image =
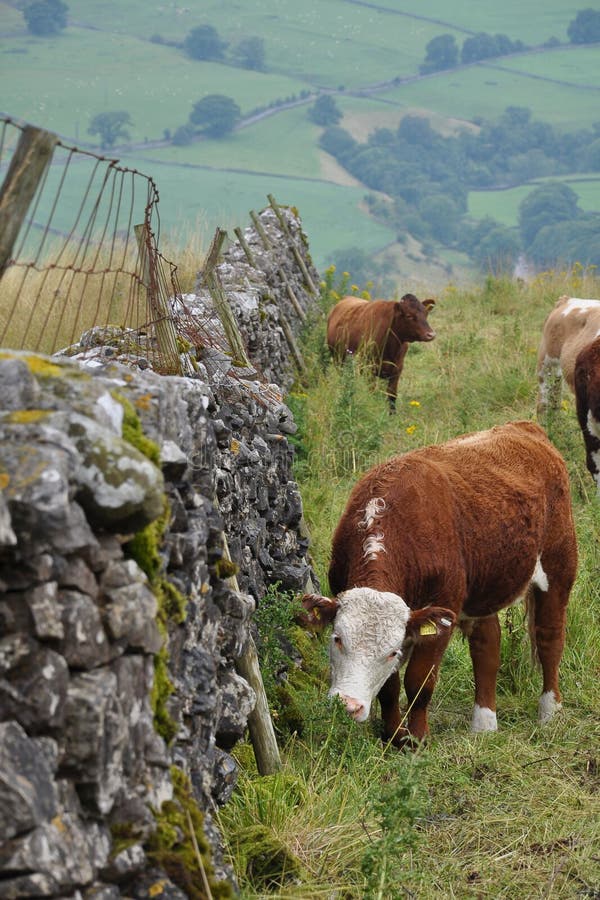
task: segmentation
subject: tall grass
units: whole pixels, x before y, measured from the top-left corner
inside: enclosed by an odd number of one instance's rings
[[[564,457],[570,474],[580,556],[578,576],[569,607],[566,647],[560,674],[565,708],[548,726],[540,727],[535,716],[542,678],[532,666],[523,613],[517,606],[503,615],[502,662],[498,687],[498,733],[475,736],[468,731],[474,691],[467,645],[456,636],[447,650],[431,708],[432,737],[414,756],[385,749],[380,742],[377,710],[363,727],[355,724],[327,700],[327,638],[311,638],[297,629],[287,631],[305,659],[305,671],[292,670],[272,701],[284,762],[281,775],[258,778],[249,746],[240,746],[241,774],[233,799],[219,815],[244,898],[476,898],[571,898],[600,896],[600,581],[600,504],[585,464],[584,448],[571,396],[565,392],[561,408],[548,425],[550,436]],[[312,537],[312,552],[324,589],[332,533],[354,482],[373,464],[390,455],[511,420],[535,418],[537,347],[543,321],[561,293],[600,298],[600,282],[590,271],[546,272],[529,285],[491,277],[477,290],[464,291],[448,284],[432,315],[438,337],[430,345],[411,345],[400,382],[397,416],[388,416],[383,390],[360,365],[337,371],[323,353],[323,318],[336,293],[331,277],[324,285],[323,310],[306,339],[305,352],[312,374],[290,397],[299,426],[296,472]]]
[[[26,349],[50,354],[77,341],[83,332],[97,325],[108,325],[136,329],[152,321],[156,315],[149,309],[146,287],[140,282],[140,265],[135,240],[122,240],[89,250],[82,261],[80,248],[64,248],[62,243],[49,244],[42,260],[30,265],[24,262],[10,267],[3,276],[0,303],[0,345],[17,349]],[[208,244],[202,229],[198,228],[184,238],[176,232],[166,237],[159,248],[164,261],[177,260],[177,284],[183,293],[193,290]],[[168,265],[165,261],[162,269],[165,289],[170,289]]]

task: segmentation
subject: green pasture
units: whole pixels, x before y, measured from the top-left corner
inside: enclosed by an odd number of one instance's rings
[[[509,0],[500,4],[492,0],[465,0],[451,5],[445,0],[419,0],[408,14],[437,23],[439,33],[447,33],[453,30],[464,31],[465,35],[455,35],[460,45],[463,38],[478,32],[507,34],[513,41],[519,39],[531,46],[542,43],[553,36],[562,41],[567,41],[567,26],[582,6],[579,2],[561,2],[557,0],[549,0],[542,5],[534,0]],[[401,0],[385,0],[384,7],[406,12],[407,4]]]
[[[128,111],[133,123],[129,129],[132,142],[163,138],[164,129],[174,130],[187,121],[194,103],[209,93],[220,93],[233,98],[244,114],[261,105],[299,93],[304,87],[303,83],[281,74],[256,73],[216,64],[193,61],[174,48],[145,42],[127,35],[69,29],[64,35],[47,39],[17,38],[0,40],[0,109],[81,143],[97,143],[97,138],[86,134],[90,121],[98,113],[115,110]]]
[[[200,140],[186,146],[178,147],[171,145],[158,149],[149,150],[148,154],[152,159],[184,165],[201,165],[224,169],[245,169],[250,172],[308,178],[320,178],[320,154],[317,143],[321,130],[307,119],[308,106],[302,105],[275,114],[237,131],[221,140]]]
[[[501,223],[508,226],[514,226],[518,224],[519,209],[520,204],[534,189],[546,180],[541,180],[507,190],[489,191],[470,191],[468,199],[468,209],[469,215],[476,219],[491,216]],[[558,180],[569,185],[578,196],[580,206],[583,210],[596,212],[600,210],[600,175],[596,177],[575,176],[556,179],[546,179],[550,181]]]
[[[313,258],[318,268],[326,267],[335,251],[356,246],[374,254],[394,240],[394,232],[373,220],[361,207],[365,189],[304,179],[262,174],[252,175],[206,168],[161,164],[150,158],[124,157],[119,161],[122,167],[142,172],[154,180],[159,193],[160,235],[171,243],[184,247],[189,236],[200,232],[206,247],[218,226],[232,231],[235,226],[245,227],[250,224],[249,210],[258,211],[268,205],[267,194],[272,193],[281,204],[297,206],[313,250]],[[114,230],[124,233],[129,219],[129,203],[133,188],[133,225],[142,222],[146,200],[146,181],[126,176],[120,214],[116,215],[116,201],[109,212],[113,180],[109,180],[108,187],[101,191],[105,170],[104,166],[93,172],[94,159],[81,158],[71,165],[63,181],[63,165],[52,166],[35,217],[37,223],[46,223],[60,184],[61,202],[57,205],[51,222],[52,228],[64,235],[74,228],[76,237],[81,234],[99,194],[103,196],[96,220],[96,237],[107,215],[111,224],[107,232],[111,237]],[[91,179],[91,188],[78,227],[75,219]],[[37,246],[41,231],[34,228],[27,246]],[[57,152],[56,159],[64,163],[64,153]]]
[[[584,46],[567,49],[554,49],[546,52],[525,54],[498,60],[498,67],[504,70],[527,74],[531,76],[589,89],[593,96],[595,90],[596,102],[600,99],[600,49],[596,46]]]
[[[565,130],[576,130],[587,127],[598,118],[598,91],[582,90],[576,86],[562,85],[507,70],[491,64],[480,63],[463,69],[439,73],[431,77],[399,86],[380,95],[406,105],[469,121],[479,117],[492,120],[500,116],[507,106],[516,105],[530,108],[535,118]],[[600,46],[594,52],[600,68]],[[531,57],[520,56],[520,61]]]
[[[550,438],[564,457],[569,474],[579,549],[578,575],[569,606],[566,642],[560,673],[565,708],[547,725],[538,724],[536,708],[541,686],[540,668],[532,664],[522,604],[501,613],[502,638],[498,693],[498,733],[473,734],[469,731],[473,697],[473,678],[467,643],[457,635],[449,643],[431,705],[431,737],[413,754],[382,747],[378,705],[365,725],[358,725],[327,698],[329,633],[309,640],[304,631],[291,627],[287,634],[304,658],[302,670],[292,669],[286,682],[276,679],[278,656],[270,659],[264,643],[283,629],[281,618],[273,594],[261,600],[257,616],[264,673],[283,761],[283,771],[271,777],[258,777],[249,745],[235,748],[241,771],[233,796],[218,815],[243,898],[379,900],[463,898],[505,900],[597,897],[600,886],[600,817],[598,751],[600,737],[598,591],[600,504],[585,464],[585,452],[572,397],[566,390],[561,404],[545,424]],[[599,283],[578,269],[572,273],[545,273],[529,286],[492,278],[465,291],[449,285],[437,297],[434,314],[437,337],[430,345],[411,345],[400,382],[397,416],[388,416],[383,389],[357,361],[340,370],[330,364],[324,347],[325,311],[348,287],[348,281],[329,274],[322,310],[302,344],[308,374],[288,398],[297,422],[295,471],[311,536],[311,555],[325,592],[332,534],[354,484],[371,465],[398,453],[513,420],[535,418],[537,384],[534,364],[542,323],[560,293],[596,297]]]

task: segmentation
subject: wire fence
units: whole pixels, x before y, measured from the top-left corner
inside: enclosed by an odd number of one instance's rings
[[[146,364],[161,374],[191,374],[195,368],[189,347],[212,347],[233,355],[231,361],[243,366],[251,365],[216,268],[226,233],[218,228],[203,268],[202,279],[209,292],[222,327],[217,328],[209,310],[206,314],[189,311],[177,280],[177,266],[159,252],[160,230],[159,195],[154,179],[113,159],[67,145],[49,132],[0,115],[0,346],[50,354],[106,357],[107,345],[118,346],[119,360]],[[318,292],[281,208],[272,195],[267,195],[280,235],[276,240],[279,253],[287,249],[307,291],[313,296]],[[307,318],[280,264],[274,266],[297,321],[304,322]],[[284,310],[279,307],[279,321],[297,369],[302,373],[304,365]],[[249,212],[264,253],[273,253],[275,247],[255,212]],[[234,229],[248,264],[257,266],[254,255],[239,228]]]
[[[178,372],[179,360],[176,334],[171,322],[173,299],[181,296],[176,275],[176,265],[162,256],[158,249],[160,237],[159,194],[154,180],[136,170],[119,165],[118,161],[67,145],[50,134],[7,118],[0,119],[0,174],[4,176],[0,194],[0,258],[0,345],[51,354],[77,341],[86,330],[109,324],[122,331],[123,339],[143,351],[156,372]]]

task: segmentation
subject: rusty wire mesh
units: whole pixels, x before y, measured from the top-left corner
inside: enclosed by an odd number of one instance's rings
[[[57,141],[51,163],[41,177],[3,275],[0,296],[0,346],[37,351],[50,354],[76,343],[83,333],[97,326],[114,326],[138,353],[143,353],[156,371],[177,371],[179,362],[174,330],[165,329],[180,295],[175,264],[165,259],[158,250],[160,236],[159,195],[154,180],[136,170],[118,165],[118,161],[67,145]],[[0,174],[6,174],[25,127],[7,118],[0,120]]]

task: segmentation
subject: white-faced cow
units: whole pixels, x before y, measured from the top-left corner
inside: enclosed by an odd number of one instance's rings
[[[330,350],[338,360],[343,361],[347,353],[355,353],[362,347],[374,360],[374,374],[387,381],[387,395],[391,413],[395,410],[398,382],[403,366],[409,343],[418,341],[427,342],[435,339],[435,332],[428,323],[427,315],[436,302],[431,298],[421,302],[411,293],[405,295],[398,301],[378,300],[368,301],[358,297],[346,296],[335,305],[329,314],[327,328],[327,342]]]
[[[567,604],[576,573],[577,552],[566,465],[539,425],[529,422],[516,422],[407,453],[375,467],[355,486],[334,535],[328,582],[335,598],[307,594],[303,599],[307,624],[314,628],[332,622],[330,695],[337,695],[357,722],[366,721],[375,696],[380,700],[385,739],[398,746],[423,739],[428,732],[427,713],[441,660],[456,623],[468,640],[475,678],[475,704],[472,719],[473,732],[496,730],[496,681],[500,658],[500,628],[498,612],[522,598],[526,600],[532,649],[541,663],[544,687],[539,704],[539,721],[548,721],[561,704],[557,673],[564,645]],[[408,660],[404,680],[408,704],[406,723],[400,716],[398,668]]]
[[[600,497],[600,335],[576,356],[574,372],[574,382],[578,420],[583,434],[586,451],[586,465],[595,482]]]
[[[538,418],[543,422],[548,411],[553,411],[558,407],[563,379],[575,394],[578,419],[584,438],[587,466],[600,491],[600,353],[594,348],[600,335],[600,300],[561,296],[544,324],[538,355]]]

